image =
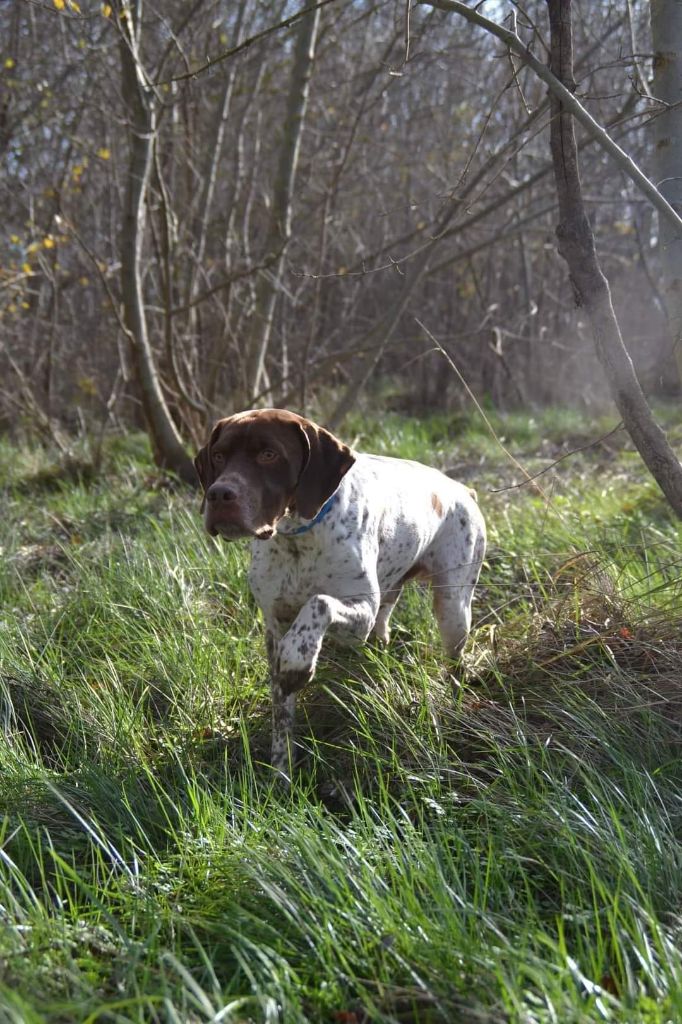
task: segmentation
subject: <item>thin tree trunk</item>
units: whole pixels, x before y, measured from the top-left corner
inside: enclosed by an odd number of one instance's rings
[[[234,63],[227,73],[221,106],[216,119],[212,140],[207,147],[210,154],[204,176],[204,186],[198,223],[198,233],[194,262],[190,269],[187,296],[188,311],[187,320],[187,336],[193,348],[197,346],[197,339],[200,335],[199,310],[198,306],[192,304],[197,294],[197,281],[202,269],[207,243],[214,195],[219,172],[221,165],[225,133],[231,109],[235,83],[238,73],[238,65]],[[241,41],[244,21],[247,14],[249,0],[241,0],[233,31],[236,44]]]
[[[283,264],[283,252],[291,233],[292,200],[300,149],[300,145],[314,59],[320,12],[316,9],[301,19],[297,26],[294,58],[286,113],[282,134],[277,172],[273,191],[272,206],[264,253],[280,253],[280,257],[267,273],[261,272],[256,287],[256,301],[246,346],[246,380],[247,402],[260,391],[271,333],[276,301],[279,293],[278,283]]]
[[[645,463],[676,513],[682,518],[682,466],[654,419],[637,379],[631,359],[624,345],[613,307],[608,282],[599,265],[592,231],[583,204],[573,118],[556,94],[552,92],[551,149],[553,159],[560,215],[557,232],[559,252],[566,261],[577,304],[584,308],[593,332],[597,355],[604,370],[614,399],[626,428]],[[571,0],[547,0],[550,20],[551,38],[550,67],[555,77],[570,91],[574,91]]]
[[[678,0],[651,0],[650,9],[653,50],[653,94],[666,105],[654,119],[654,163],[658,188],[677,212],[682,212],[682,7]],[[663,273],[662,289],[679,375],[682,380],[682,233],[674,228],[664,217],[659,219],[660,256]]]
[[[121,35],[120,46],[122,92],[128,119],[129,161],[126,184],[120,246],[122,299],[125,325],[131,341],[134,365],[155,460],[158,465],[172,470],[187,482],[196,483],[196,474],[166,404],[148,335],[143,296],[141,268],[146,221],[146,196],[152,162],[156,117],[154,95],[144,79],[138,53],[142,0],[138,0],[132,8],[120,7]]]
[[[346,389],[327,421],[329,428],[333,430],[338,429],[355,404],[378,365],[391,339],[414,292],[428,270],[429,263],[441,237],[438,233],[411,262],[399,296],[391,306],[388,312],[369,333],[362,343],[370,346],[369,352],[356,368]],[[453,215],[459,203],[452,202],[449,216]]]

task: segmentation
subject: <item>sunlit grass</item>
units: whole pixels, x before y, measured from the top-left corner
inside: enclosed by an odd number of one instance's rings
[[[444,672],[427,593],[415,588],[400,601],[391,647],[348,652],[328,644],[316,685],[300,701],[301,764],[290,793],[275,786],[266,762],[269,722],[264,644],[246,581],[247,552],[204,535],[193,495],[173,487],[151,466],[140,438],[108,441],[99,474],[63,477],[49,452],[0,445],[0,476],[6,489],[0,522],[0,813],[0,1022],[419,1021],[613,1022],[655,1024],[682,1019],[680,944],[681,846],[680,527],[624,443],[575,455],[538,480],[544,493],[495,489],[518,478],[483,429],[445,417],[418,423],[392,416],[377,424],[353,423],[357,446],[461,468],[477,491],[489,524],[490,546],[467,652],[468,680],[453,680]],[[495,418],[496,431],[533,472],[602,430],[573,411]]]

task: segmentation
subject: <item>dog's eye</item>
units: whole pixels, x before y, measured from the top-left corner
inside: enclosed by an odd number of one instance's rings
[[[217,464],[222,464],[224,461],[224,454],[220,452],[214,452],[212,455],[212,461]]]
[[[256,458],[256,461],[261,464],[270,464],[278,458],[278,453],[271,449],[265,448],[259,452]]]

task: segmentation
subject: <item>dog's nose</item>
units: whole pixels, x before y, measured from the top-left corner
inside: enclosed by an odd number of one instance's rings
[[[210,486],[206,494],[207,501],[212,502],[222,501],[227,502],[234,501],[237,497],[237,492],[227,484],[216,482]]]

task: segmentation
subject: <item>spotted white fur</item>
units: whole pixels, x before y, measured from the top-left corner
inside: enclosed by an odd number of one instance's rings
[[[389,618],[405,580],[420,575],[432,584],[435,613],[447,656],[457,658],[471,625],[471,602],[485,552],[485,523],[471,490],[434,469],[412,461],[355,453],[355,462],[342,479],[329,512],[303,532],[295,532],[310,524],[290,513],[280,519],[270,540],[253,540],[250,585],[264,616],[271,673],[273,705],[272,764],[285,776],[289,777],[296,691],[313,677],[325,634],[330,629],[342,640],[364,642],[372,631],[383,643],[389,640]]]

